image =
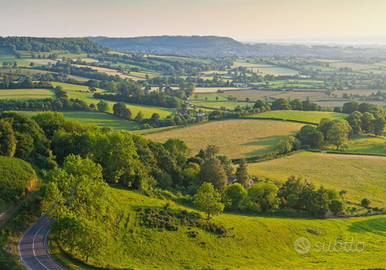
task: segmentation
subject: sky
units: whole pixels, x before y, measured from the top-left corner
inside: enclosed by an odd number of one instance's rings
[[[126,37],[161,35],[206,35],[227,36],[242,41],[299,40],[312,40],[320,39],[333,40],[338,37],[369,37],[386,36],[386,0],[0,0],[0,36],[23,36],[68,37],[95,36]]]

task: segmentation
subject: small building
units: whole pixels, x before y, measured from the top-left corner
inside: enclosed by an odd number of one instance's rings
[[[237,176],[233,174],[234,175],[229,175],[228,178],[228,183],[226,184],[230,185],[233,184],[237,182]],[[248,188],[250,187],[254,184],[254,180],[251,178],[249,178],[248,183]]]

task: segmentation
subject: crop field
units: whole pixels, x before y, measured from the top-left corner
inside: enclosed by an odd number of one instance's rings
[[[195,93],[213,93],[219,91],[217,90],[226,91],[243,91],[246,90],[241,88],[227,87],[228,88],[220,87],[196,87]]]
[[[264,74],[277,75],[294,75],[299,74],[298,71],[282,67],[271,65],[262,64],[250,63],[243,61],[236,61],[232,67],[232,68],[241,67],[245,67],[249,69],[251,69],[255,72]]]
[[[334,188],[338,190],[347,190],[347,199],[359,202],[364,198],[370,199],[374,206],[386,206],[386,180],[384,176],[384,169],[386,165],[386,157],[333,154],[325,154],[305,152],[269,161],[257,163],[248,164],[249,174],[268,177],[278,181],[283,182],[291,175],[302,176],[310,182],[316,185],[323,185],[329,188]]]
[[[117,70],[105,68],[101,67],[87,66],[82,65],[74,64],[74,66],[79,67],[87,67],[97,71],[101,73],[105,73],[108,75],[115,76],[117,75],[123,78],[134,79],[132,80],[136,80],[140,79],[134,76],[126,75],[119,72]]]
[[[214,109],[219,109],[223,107],[227,109],[231,109],[232,110],[239,106],[243,108],[247,105],[249,106],[249,108],[253,107],[254,103],[252,102],[247,102],[227,101],[224,100],[222,101],[209,100],[208,98],[208,101],[202,100],[195,100],[189,101],[189,103],[199,107],[204,107]]]
[[[58,63],[57,62],[57,60],[45,59],[25,59],[27,60],[34,63],[38,65],[48,65],[49,63],[54,64]]]
[[[178,138],[184,140],[192,150],[192,154],[196,154],[200,149],[204,149],[209,145],[215,145],[220,147],[220,154],[224,154],[232,158],[248,157],[267,154],[272,151],[278,142],[281,135],[293,134],[301,128],[303,124],[289,122],[265,120],[228,120],[224,121],[220,121],[162,132],[145,136],[156,141],[164,142],[170,138]]]
[[[301,121],[312,123],[319,124],[321,119],[324,118],[334,119],[341,118],[345,118],[348,116],[347,114],[330,112],[308,111],[282,110],[284,111],[271,111],[258,114],[249,116],[247,117],[252,118],[256,117],[261,118],[275,118],[288,120]]]
[[[47,89],[42,89],[34,88],[32,89],[1,89],[0,92],[0,99],[41,99],[45,98],[54,97],[54,93],[53,90]]]
[[[348,219],[297,219],[234,214],[223,214],[212,218],[211,222],[222,225],[229,230],[229,235],[225,237],[219,237],[202,229],[180,226],[177,231],[153,229],[138,225],[138,214],[134,211],[139,208],[152,208],[161,209],[169,202],[172,211],[179,211],[184,210],[193,211],[197,210],[174,203],[169,200],[162,200],[142,195],[133,191],[114,188],[110,188],[114,199],[112,205],[119,213],[119,217],[114,217],[116,226],[109,228],[104,224],[98,225],[105,230],[113,230],[111,239],[107,248],[95,258],[90,258],[89,264],[108,268],[131,269],[214,269],[314,269],[331,269],[338,265],[344,265],[346,269],[360,269],[364,266],[375,269],[384,267],[384,260],[386,235],[385,234],[386,218],[379,216],[354,218]],[[313,245],[317,242],[334,243],[336,237],[341,240],[354,238],[355,242],[366,242],[364,250],[360,253],[346,252],[315,252],[313,246],[309,253],[302,255],[295,252],[293,247],[295,240],[300,237],[306,237]],[[49,249],[51,254],[68,269],[85,269],[76,261],[67,256],[56,245]],[[193,238],[188,235],[191,230],[197,231],[198,236]]]
[[[313,101],[323,107],[329,106],[332,107],[342,107],[344,103],[345,103],[351,100],[345,99],[341,99],[331,99],[317,100]],[[363,102],[370,102],[368,103],[384,106],[386,106],[386,101],[359,101],[360,103]]]
[[[354,90],[342,90],[333,92],[333,94],[335,94],[339,96],[337,97],[341,97],[343,93],[345,93],[349,95],[353,95],[368,96],[372,94],[372,93],[376,94],[378,91],[382,92],[386,92],[386,90],[384,89],[356,89]],[[371,103],[373,102],[372,100]]]

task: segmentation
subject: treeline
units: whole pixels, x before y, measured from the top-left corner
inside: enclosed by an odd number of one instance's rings
[[[33,111],[85,111],[90,110],[89,106],[83,100],[75,99],[59,98],[55,99],[51,98],[44,99],[0,99],[0,111],[18,110]]]
[[[43,81],[35,82],[28,78],[17,81],[16,82],[11,79],[13,78],[9,76],[5,74],[4,73],[3,80],[4,81],[0,81],[0,89],[23,89],[38,88],[42,88],[51,89],[53,88],[51,83],[47,81]]]
[[[54,50],[67,50],[73,53],[79,53],[83,52],[90,53],[101,53],[106,52],[108,48],[95,43],[87,39],[79,38],[47,38],[25,37],[0,37],[0,46],[7,46],[15,49],[21,51],[46,52],[50,52]]]

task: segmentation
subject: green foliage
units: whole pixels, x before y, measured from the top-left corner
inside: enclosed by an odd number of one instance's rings
[[[103,112],[107,112],[109,110],[109,106],[107,102],[103,100],[99,100],[101,101],[98,104],[97,102],[97,107],[98,111]]]
[[[206,182],[207,183],[211,183],[216,190],[221,194],[223,193],[226,187],[227,183],[227,176],[225,171],[222,165],[221,164],[220,160],[215,157],[212,157],[208,159],[202,164],[200,172],[198,176],[199,180],[198,184],[200,185]]]
[[[246,161],[243,157],[240,161],[238,168],[236,170],[236,174],[235,172],[236,177],[236,181],[242,185],[245,189],[249,188],[249,184],[248,181],[250,177],[249,178],[248,170],[248,166]]]
[[[235,183],[230,185],[225,189],[224,196],[225,205],[229,208],[232,209],[239,209],[246,203],[248,198],[248,194],[244,187],[239,183]]]
[[[209,220],[211,215],[213,215],[218,214],[222,212],[225,206],[221,203],[221,199],[218,192],[217,192],[212,184],[208,183],[204,183],[198,190],[197,194],[194,197],[194,205],[207,214],[207,219]]]
[[[300,145],[301,145],[300,141],[296,138],[292,136],[282,135],[279,142],[276,146],[274,150],[274,153],[279,154],[286,154],[296,150],[300,149]]]
[[[260,206],[262,211],[266,212],[267,211],[277,209],[279,205],[279,199],[277,198],[278,188],[273,182],[270,181],[266,182],[260,182],[253,185],[248,190],[248,194],[250,201]]]
[[[36,180],[36,176],[35,172],[32,168],[29,163],[16,158],[4,157],[0,156],[0,204],[1,200],[5,202],[16,202],[23,197],[33,181]]]
[[[292,108],[288,101],[289,100],[287,100],[283,98],[278,98],[280,99],[276,99],[272,104],[271,109],[274,110],[291,110]]]
[[[114,115],[130,120],[132,115],[131,111],[126,106],[123,102],[118,102],[120,103],[116,103],[113,107]],[[99,111],[99,106],[98,109]]]
[[[16,138],[13,130],[11,124],[5,121],[0,121],[0,155],[8,157],[13,157],[13,154],[14,156],[16,150],[17,140]]]
[[[324,143],[324,137],[322,132],[318,131],[318,130],[315,126],[309,125],[304,125],[300,130],[297,136],[299,140],[300,140],[303,146],[309,146],[309,147],[314,149],[318,149],[322,147]]]
[[[366,208],[368,208],[370,205],[371,201],[369,199],[365,198],[363,200],[362,198],[361,205],[362,206]]]

